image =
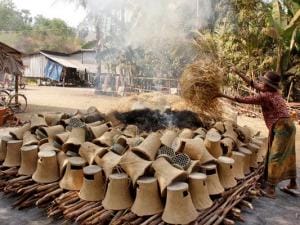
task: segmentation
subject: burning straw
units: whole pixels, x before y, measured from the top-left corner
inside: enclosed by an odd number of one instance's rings
[[[216,98],[221,92],[221,88],[223,80],[222,72],[218,65],[210,61],[199,61],[187,66],[181,77],[180,81],[181,91],[181,95],[194,109],[196,111],[203,114],[207,114],[214,118],[221,117],[222,106],[220,101]]]

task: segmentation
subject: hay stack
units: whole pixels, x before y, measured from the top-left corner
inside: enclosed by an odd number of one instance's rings
[[[215,118],[221,117],[222,106],[220,102],[217,97],[220,92],[221,94],[221,87],[223,83],[223,77],[222,72],[218,65],[208,60],[203,61],[199,61],[193,64],[187,66],[181,77],[180,81],[181,91],[181,96],[190,104],[191,104],[196,111],[203,114],[207,114]]]

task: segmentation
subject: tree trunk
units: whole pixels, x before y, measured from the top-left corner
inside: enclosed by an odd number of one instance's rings
[[[282,46],[278,46],[277,58],[276,71],[278,73],[281,75],[282,75],[282,66],[281,68],[283,54],[282,53]]]

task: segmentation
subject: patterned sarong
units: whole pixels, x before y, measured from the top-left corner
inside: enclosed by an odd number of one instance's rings
[[[269,138],[269,145],[267,157],[266,168],[266,173],[267,179],[266,179],[269,184],[275,185],[281,181],[296,178],[296,163],[295,140],[296,128],[294,122],[289,118],[280,118],[274,125]]]

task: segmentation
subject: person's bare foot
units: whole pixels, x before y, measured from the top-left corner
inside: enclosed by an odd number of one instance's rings
[[[286,186],[286,188],[290,189],[294,189],[297,190],[298,189],[298,185],[297,184],[296,179],[291,179],[289,185]]]
[[[262,190],[262,194],[266,197],[274,199],[276,198],[275,190],[275,186],[269,185],[267,185],[267,187],[263,189]]]

